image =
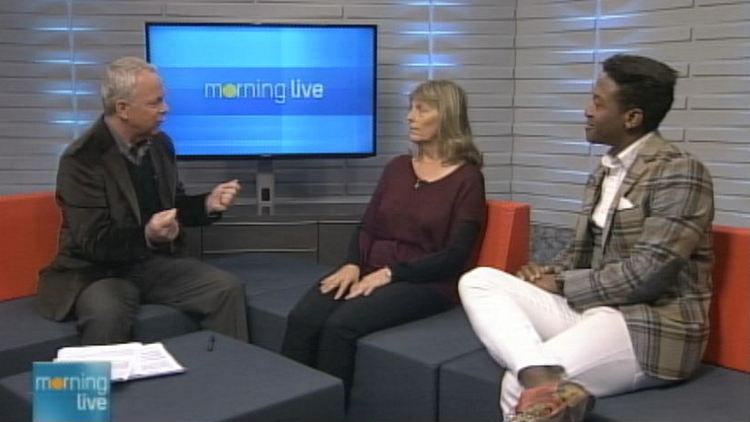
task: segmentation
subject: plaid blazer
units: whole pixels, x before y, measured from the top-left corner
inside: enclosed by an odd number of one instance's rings
[[[600,164],[587,180],[582,210],[578,218],[574,241],[555,261],[563,281],[564,295],[573,308],[580,311],[599,306],[610,306],[618,309],[624,314],[637,358],[643,371],[649,375],[665,379],[681,379],[689,377],[700,363],[707,341],[709,329],[708,313],[712,290],[712,273],[713,257],[711,228],[714,212],[712,177],[702,163],[662,139],[658,133],[654,133],[643,145],[616,195],[598,240],[592,229],[591,215],[598,201],[605,170]]]

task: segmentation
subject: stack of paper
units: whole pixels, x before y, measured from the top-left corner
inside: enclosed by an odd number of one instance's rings
[[[145,344],[133,342],[113,345],[95,346],[67,347],[59,350],[54,362],[106,361],[111,362],[111,380],[115,382],[179,373],[186,371],[164,347],[162,343]]]

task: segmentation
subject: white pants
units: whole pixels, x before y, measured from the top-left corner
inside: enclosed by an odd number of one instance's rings
[[[567,378],[580,384],[595,396],[607,396],[666,383],[643,373],[637,361],[623,315],[617,309],[609,307],[592,308],[582,313],[574,311],[563,297],[548,292],[507,273],[491,268],[482,267],[470,271],[461,278],[459,290],[463,305],[475,332],[493,358],[508,370],[503,380],[500,403],[504,414],[512,413],[523,388],[516,377],[521,369],[532,366],[559,366],[564,368]]]

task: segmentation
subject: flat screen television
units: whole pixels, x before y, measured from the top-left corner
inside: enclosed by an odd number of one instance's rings
[[[368,157],[376,154],[376,43],[377,29],[375,25],[339,25],[147,22],[145,27],[147,60],[156,66],[162,78],[170,111],[162,128],[173,138],[178,158],[292,157]]]

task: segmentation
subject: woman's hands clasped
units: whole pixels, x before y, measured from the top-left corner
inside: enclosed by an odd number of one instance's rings
[[[323,279],[320,283],[319,289],[321,293],[326,294],[335,290],[334,297],[337,300],[343,297],[350,289],[351,285],[359,281],[360,274],[360,270],[359,266],[352,264],[345,264],[332,274]]]
[[[338,300],[342,298],[346,300],[352,299],[361,296],[369,296],[376,289],[390,283],[391,279],[390,272],[386,267],[373,272],[360,279],[360,269],[357,265],[351,264],[345,264],[335,272],[322,280],[319,289],[321,293],[326,294],[334,292],[334,299]]]
[[[390,283],[391,279],[390,271],[386,268],[382,268],[369,274],[364,277],[357,283],[356,283],[350,288],[349,293],[345,298],[347,300],[362,296],[368,296],[376,289]]]

